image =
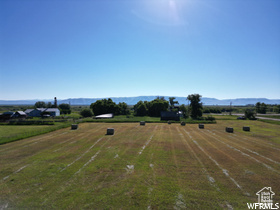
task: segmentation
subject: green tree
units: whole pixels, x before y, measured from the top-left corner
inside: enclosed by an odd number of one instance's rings
[[[184,118],[188,118],[188,112],[187,108],[183,103],[181,106],[180,104],[179,110],[182,111]]]
[[[155,98],[163,101],[166,101],[164,97],[162,96],[158,96]]]
[[[166,111],[168,110],[169,102],[163,99],[154,99],[153,101],[149,102],[148,109],[148,115],[154,117],[160,117],[160,115],[162,111]]]
[[[202,103],[200,103],[201,98],[202,96],[198,94],[190,94],[192,95],[188,95],[187,100],[191,101],[190,102],[190,114],[193,119],[199,119],[197,118],[202,117],[202,109],[203,111]]]
[[[93,112],[90,110],[92,109],[87,108],[83,109],[80,113],[83,117],[92,117],[93,116]]]
[[[130,111],[127,104],[124,102],[119,102],[118,107],[118,109],[117,114],[122,115],[129,115],[130,113]]]
[[[134,115],[137,116],[146,116],[148,112],[146,111],[148,111],[146,105],[147,103],[142,102],[144,101],[140,101],[135,105],[134,106]]]
[[[256,106],[256,113],[265,114],[266,114],[267,109],[267,105],[264,103],[257,102],[255,106]]]
[[[260,108],[260,113],[262,114],[266,114],[267,109],[267,105],[265,103],[261,103]]]
[[[261,107],[261,103],[259,102],[257,102],[255,106],[256,108],[256,113],[260,113],[261,108],[259,107]]]
[[[174,109],[174,105],[177,104],[179,104],[178,101],[174,101],[175,97],[169,97],[170,108],[171,110]]]
[[[69,104],[63,103],[59,105],[59,108],[61,112],[61,114],[70,114],[71,112],[71,108]]]
[[[93,102],[90,106],[90,107],[95,115],[107,114],[108,113],[113,113],[114,115],[118,113],[118,107],[116,103],[112,101],[112,99],[110,98],[108,99],[97,100],[94,104]]]
[[[36,107],[34,108],[46,108],[47,107],[45,102],[43,101],[39,101],[37,102],[36,102],[34,106]]]
[[[257,119],[255,117],[255,113],[250,109],[246,109],[245,112],[245,118],[247,119],[251,119],[249,120]]]
[[[273,108],[273,112],[278,113],[280,113],[280,105],[275,105]]]
[[[50,102],[47,103],[47,108],[52,108],[52,103]]]

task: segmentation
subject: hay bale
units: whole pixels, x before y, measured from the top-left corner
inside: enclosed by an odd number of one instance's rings
[[[114,135],[114,128],[107,128],[107,135]]]
[[[231,127],[226,127],[226,132],[231,133],[233,133],[233,128]]]
[[[145,121],[140,121],[140,125],[146,126],[145,125]]]
[[[182,121],[181,124],[183,126],[185,126],[186,123]]]
[[[168,124],[171,124],[171,121],[168,121]]]
[[[204,129],[204,124],[200,124],[198,125],[199,129]]]
[[[71,127],[72,130],[78,129],[78,124],[72,124]]]
[[[248,126],[244,126],[243,129],[243,131],[250,131],[250,127]]]

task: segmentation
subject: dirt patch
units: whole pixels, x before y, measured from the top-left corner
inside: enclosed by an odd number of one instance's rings
[[[186,206],[185,201],[182,194],[178,193],[178,195],[177,195],[175,203],[174,208],[176,210],[186,209]]]
[[[19,173],[21,171],[25,168],[29,166],[27,165],[24,166],[20,168],[16,171],[9,175],[3,178],[4,181],[7,179],[13,174]]]
[[[130,174],[134,172],[134,165],[127,165],[125,169],[126,170],[128,174]]]

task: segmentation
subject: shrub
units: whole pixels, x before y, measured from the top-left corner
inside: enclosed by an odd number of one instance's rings
[[[83,109],[80,113],[83,117],[92,117],[93,115],[93,111],[92,113],[91,109],[85,108],[87,109]]]
[[[255,114],[252,110],[248,109],[246,109],[245,112],[245,118],[251,120],[255,120],[256,118],[255,119]]]
[[[210,121],[215,121],[215,117],[211,116],[207,116],[206,118],[205,116],[205,120]]]

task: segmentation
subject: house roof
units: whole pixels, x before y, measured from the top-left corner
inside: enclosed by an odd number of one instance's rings
[[[13,115],[14,113],[15,112],[7,111],[9,112],[4,112],[3,115]]]
[[[17,111],[16,113],[20,114],[21,115],[26,115],[26,113],[22,111]]]
[[[44,111],[47,112],[56,112],[60,110],[57,108],[48,108]]]
[[[27,114],[34,110],[35,109],[26,109],[24,112]]]
[[[107,114],[104,114],[96,116],[95,118],[113,118],[113,114],[111,113]]]

